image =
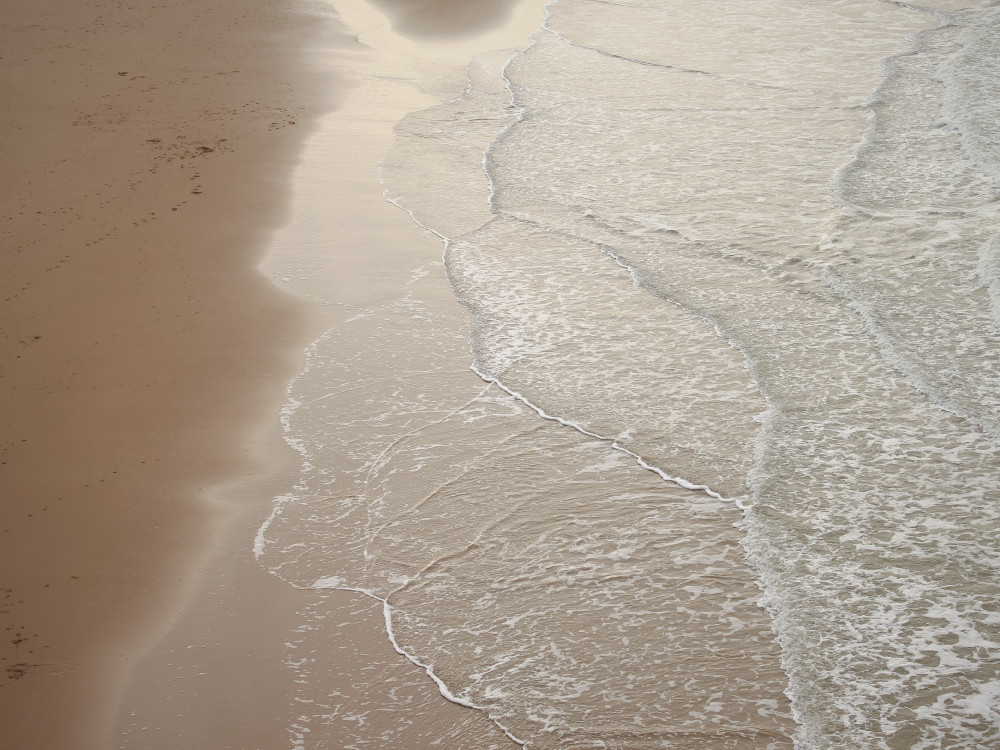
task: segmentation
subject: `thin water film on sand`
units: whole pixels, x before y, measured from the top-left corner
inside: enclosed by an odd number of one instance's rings
[[[388,197],[446,240],[444,266],[462,313],[443,291],[440,266],[422,268],[394,303],[355,314],[380,323],[377,340],[358,339],[348,321],[312,346],[308,368],[289,391],[288,438],[304,455],[301,481],[280,503],[258,541],[263,563],[295,585],[360,589],[386,602],[387,622],[396,646],[429,670],[450,699],[481,709],[514,739],[533,747],[778,748],[871,748],[990,747],[1000,742],[998,572],[997,206],[996,93],[1000,12],[992,5],[922,9],[867,0],[803,3],[558,0],[526,50],[474,60],[463,97],[403,119],[382,169]]]

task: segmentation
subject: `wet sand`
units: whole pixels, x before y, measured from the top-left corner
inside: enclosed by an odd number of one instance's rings
[[[289,458],[272,421],[305,343],[313,333],[308,305],[276,288],[256,268],[273,230],[286,219],[288,181],[300,144],[321,113],[335,107],[338,81],[300,50],[343,43],[331,14],[318,5],[250,0],[236,13],[223,2],[130,6],[110,0],[66,4],[31,0],[6,5],[2,33],[3,166],[2,287],[2,513],[0,552],[0,724],[5,747],[107,748],[113,706],[129,660],[179,605],[202,561],[238,509],[211,501],[204,490],[228,478],[267,474]]]
[[[269,512],[272,498],[291,489],[297,465],[268,477],[219,488],[223,498],[255,497],[254,509],[227,527],[230,542],[221,545],[174,627],[138,664],[117,720],[125,747],[146,747],[151,737],[172,747],[283,747],[296,740],[304,747],[345,747],[356,743],[412,750],[435,747],[503,748],[516,746],[481,713],[446,701],[426,673],[394,650],[386,634],[382,604],[364,596],[342,591],[298,590],[272,576],[251,558],[250,542]],[[343,0],[333,5],[359,46],[342,50],[330,62],[352,82],[336,110],[323,120],[300,153],[287,222],[275,235],[262,269],[290,291],[313,302],[326,327],[337,328],[360,309],[376,309],[408,294],[414,265],[437,264],[440,300],[464,315],[443,279],[441,239],[419,229],[405,212],[385,200],[377,166],[392,143],[394,125],[405,115],[458,95],[466,85],[465,64],[478,50],[523,44],[541,19],[541,2],[523,2],[495,32],[460,33],[436,42],[400,32],[394,17],[361,0]],[[306,693],[330,694],[326,704],[303,703],[301,679],[316,681]],[[373,317],[370,323],[352,326],[363,337],[378,338],[380,322]],[[462,377],[479,382],[463,358],[458,367]],[[481,187],[485,207],[488,185],[484,174]]]
[[[89,0],[72,7],[19,0],[8,7],[2,27],[3,164],[2,291],[2,415],[0,542],[0,723],[5,746],[43,748],[118,746],[123,731],[130,747],[274,747],[287,745],[295,675],[286,665],[288,634],[304,608],[327,607],[339,633],[351,632],[356,640],[331,643],[333,678],[355,683],[402,670],[411,686],[407,706],[423,723],[407,741],[410,748],[465,731],[493,733],[478,714],[445,702],[424,675],[392,650],[381,633],[381,607],[344,593],[298,592],[265,573],[252,559],[252,535],[295,472],[297,457],[283,442],[277,418],[286,384],[301,366],[303,348],[336,318],[310,293],[309,284],[350,302],[390,294],[392,256],[405,236],[439,257],[439,241],[416,232],[404,213],[382,201],[374,169],[397,117],[453,91],[462,71],[453,64],[469,51],[460,44],[399,83],[408,96],[364,106],[316,152],[301,150],[323,114],[340,107],[361,82],[349,63],[370,51],[357,24],[390,32],[361,0],[336,4],[344,20],[328,5],[251,0],[234,11],[226,2],[178,3],[140,9],[109,0]],[[327,235],[348,233],[338,220],[373,229],[350,256],[323,248],[311,257],[318,269],[305,284],[284,292],[258,269],[278,230],[335,200],[344,205],[327,216]],[[484,2],[477,18],[466,1],[458,23],[454,3],[436,2],[416,22],[393,3],[384,3],[390,22],[416,46],[435,24],[459,40],[506,21],[511,9]],[[301,184],[298,204],[291,199],[295,164],[310,159],[321,172],[330,153],[350,156],[336,186]],[[294,253],[276,263],[309,264],[310,258],[286,235]],[[362,191],[369,214],[348,201]]]

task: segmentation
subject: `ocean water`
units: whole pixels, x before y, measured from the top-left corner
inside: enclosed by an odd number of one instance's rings
[[[384,602],[387,638],[435,681],[446,698],[481,711],[503,731],[493,743],[544,748],[1000,748],[1000,3],[764,0],[556,0],[524,49],[492,52],[469,62],[469,88],[455,100],[405,117],[381,166],[386,197],[443,240],[443,263],[417,263],[397,300],[354,312],[310,347],[307,367],[289,388],[285,437],[302,454],[302,474],[259,533],[256,550],[262,565],[297,587],[359,590]],[[302,664],[302,704],[330,707],[337,701]],[[324,721],[317,707],[294,728],[294,744],[308,746],[308,728]],[[483,737],[449,737],[447,747],[487,747]]]

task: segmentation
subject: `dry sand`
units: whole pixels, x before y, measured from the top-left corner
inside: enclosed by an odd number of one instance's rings
[[[277,418],[287,382],[301,366],[301,351],[330,321],[329,310],[281,290],[257,269],[278,227],[295,221],[301,209],[290,203],[292,174],[308,134],[320,131],[320,117],[364,87],[349,63],[372,50],[357,34],[358,23],[398,40],[481,37],[530,3],[427,2],[419,15],[399,0],[378,0],[398,36],[361,0],[335,3],[348,20],[309,0],[210,0],[138,5],[114,0],[11,0],[0,26],[2,194],[0,385],[2,392],[0,539],[0,724],[4,747],[110,748],[124,731],[131,747],[286,747],[294,675],[285,668],[285,640],[299,609],[322,602],[356,638],[337,671],[416,670],[377,636],[381,611],[352,597],[293,591],[253,563],[249,544],[275,493],[287,486],[296,458],[282,441]],[[403,82],[406,98],[385,90],[370,100],[310,158],[334,153],[356,157],[326,197],[345,201],[360,190],[369,209],[342,208],[357,223],[377,226],[371,245],[329,264],[309,282],[371,299],[393,281],[385,241],[410,236],[439,252],[436,240],[416,234],[403,213],[381,201],[373,164],[387,145],[393,118],[435,101],[415,84],[441,78],[440,95],[454,89],[457,62],[476,46],[439,44],[438,56]],[[426,679],[414,689],[414,714],[424,717],[406,746],[414,748],[462,731],[490,732],[477,713],[446,703]]]

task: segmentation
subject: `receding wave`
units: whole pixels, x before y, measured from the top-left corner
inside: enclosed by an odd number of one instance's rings
[[[470,87],[457,101],[406,117],[383,164],[386,196],[447,241],[444,262],[457,309],[437,266],[416,272],[405,299],[355,314],[380,322],[377,340],[359,337],[348,320],[313,345],[307,369],[291,387],[286,434],[303,455],[303,474],[261,532],[257,554],[270,569],[298,586],[356,588],[384,601],[394,644],[433,675],[447,698],[482,710],[514,740],[535,747],[778,748],[880,748],[988,747],[1000,742],[1000,615],[997,383],[997,97],[999,11],[990,7],[927,11],[869,0],[826,3],[558,0],[528,48],[482,57],[470,65]]]

